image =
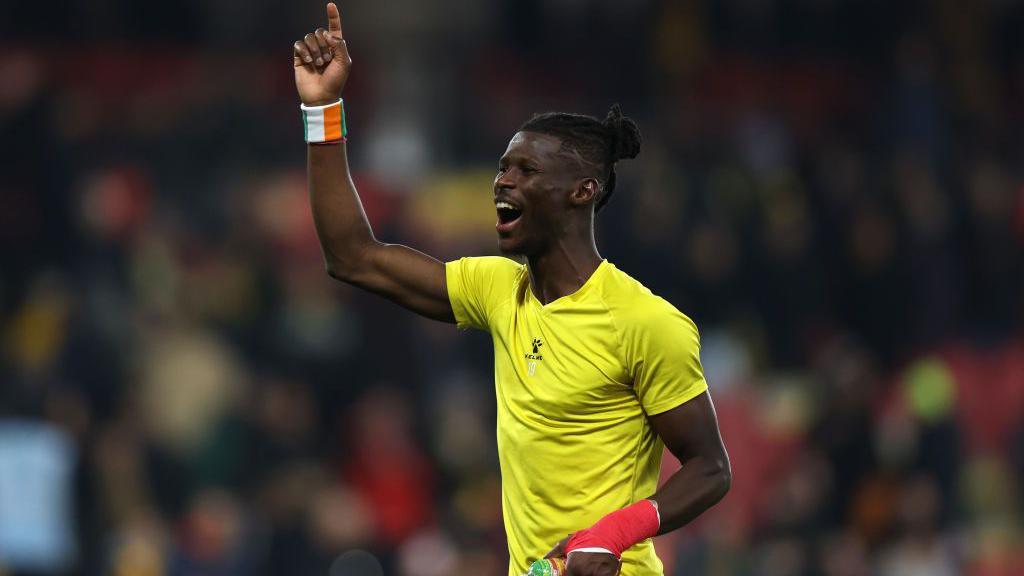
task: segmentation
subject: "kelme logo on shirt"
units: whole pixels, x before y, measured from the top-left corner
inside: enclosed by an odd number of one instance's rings
[[[539,338],[534,338],[532,341],[532,353],[528,353],[523,356],[529,360],[528,367],[528,375],[532,377],[535,373],[537,361],[541,361],[543,357],[539,352],[540,348],[543,347],[543,341]]]
[[[524,356],[528,359],[538,360],[542,360],[542,356],[539,354],[539,350],[543,345],[543,341],[539,338],[534,338],[532,342],[532,354],[527,354]]]

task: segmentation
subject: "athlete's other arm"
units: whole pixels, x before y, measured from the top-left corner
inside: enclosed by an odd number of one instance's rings
[[[682,463],[682,467],[663,484],[650,499],[657,503],[660,520],[659,535],[672,531],[688,523],[722,499],[730,488],[732,478],[730,461],[721,438],[714,406],[707,391],[671,410],[649,417],[652,427],[675,457]]]
[[[308,182],[313,217],[328,274],[336,279],[374,292],[426,317],[451,323],[455,321],[447,292],[444,263],[406,246],[382,243],[375,238],[350,175],[345,142],[336,144],[308,144]],[[328,29],[319,28],[293,44],[293,62],[297,90],[301,101],[308,106],[317,106],[336,102],[341,94],[352,64],[342,32],[340,14],[334,2],[327,5]]]
[[[688,523],[720,500],[728,491],[731,485],[731,468],[728,456],[720,435],[716,414],[709,394],[705,392],[671,410],[649,417],[652,427],[672,453],[683,464],[682,468],[670,477],[655,494],[646,499],[654,502],[660,522],[654,524],[659,535],[672,531]],[[596,551],[589,551],[585,548],[573,553],[568,565],[566,576],[613,576],[619,572],[619,561],[615,555]],[[557,544],[547,556],[565,557],[573,534]]]

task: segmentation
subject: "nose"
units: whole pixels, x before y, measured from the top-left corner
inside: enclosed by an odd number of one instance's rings
[[[494,186],[496,191],[513,188],[515,184],[510,174],[511,171],[507,170],[506,171],[498,174],[495,179]]]

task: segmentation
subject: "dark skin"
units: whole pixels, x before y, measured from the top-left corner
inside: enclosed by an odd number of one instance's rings
[[[494,185],[494,201],[509,202],[522,212],[513,225],[497,226],[501,251],[526,256],[532,293],[544,304],[577,291],[602,262],[594,240],[594,207],[602,192],[598,167],[587,163],[554,136],[530,132],[515,133],[501,159]],[[456,322],[448,297],[444,263],[413,249],[376,240],[365,214],[349,171],[345,144],[308,145],[308,180],[313,217],[329,276],[375,293],[423,316],[448,323]],[[710,397],[706,393],[678,407],[648,418],[653,428],[683,465],[650,499],[657,504],[661,518],[660,535],[688,523],[723,497],[732,481],[730,467]],[[342,32],[340,14],[335,4],[327,4],[328,28],[319,28],[293,44],[293,62],[297,89],[302,103],[312,106],[335,102],[340,96],[352,64]],[[579,552],[570,556],[566,576],[612,576],[619,571],[619,560],[608,554]],[[548,556],[563,555],[564,540],[556,545]]]
[[[720,500],[727,493],[731,483],[731,470],[729,460],[720,436],[714,407],[708,394],[704,393],[678,407],[647,419],[673,455],[683,464],[682,468],[670,477],[649,499],[656,503],[661,519],[659,535],[670,532],[688,523]],[[605,554],[572,553],[569,565],[568,575],[612,575],[618,572],[618,561],[612,556]],[[565,556],[564,549],[568,536],[557,544],[545,557]]]

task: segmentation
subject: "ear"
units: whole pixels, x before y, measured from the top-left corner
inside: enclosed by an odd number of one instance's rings
[[[580,206],[586,205],[595,201],[600,191],[600,182],[595,178],[589,177],[578,180],[570,196],[570,201],[573,205]]]

